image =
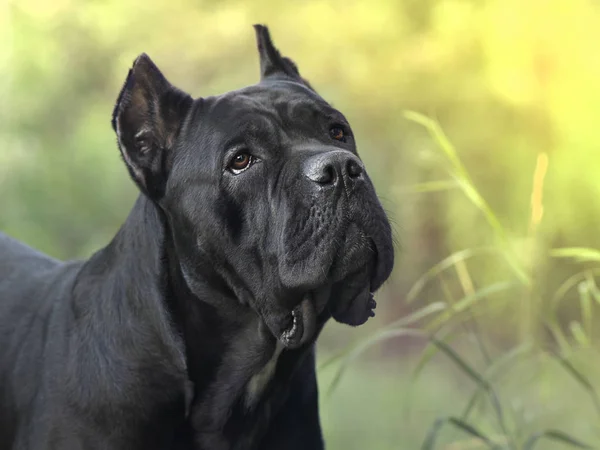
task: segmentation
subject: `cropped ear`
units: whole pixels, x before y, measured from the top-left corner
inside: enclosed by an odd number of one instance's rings
[[[188,112],[193,101],[191,97],[171,85],[148,56],[142,53],[134,62],[118,98],[113,112],[112,125],[117,135],[119,147],[124,161],[133,179],[142,191],[157,201],[164,193],[170,165],[172,151],[182,123]]]
[[[281,55],[272,42],[268,28],[264,25],[254,24],[260,61],[261,77],[261,81],[270,78],[285,78],[302,83],[311,89],[310,85],[300,74],[296,64],[290,58],[281,56]]]

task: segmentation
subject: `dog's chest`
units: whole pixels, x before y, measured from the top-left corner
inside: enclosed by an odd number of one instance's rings
[[[278,341],[271,357],[263,367],[256,373],[252,376],[246,386],[244,397],[244,403],[248,409],[252,409],[257,404],[269,383],[274,376],[279,358],[284,348]]]

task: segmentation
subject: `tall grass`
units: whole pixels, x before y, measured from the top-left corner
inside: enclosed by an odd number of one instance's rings
[[[575,386],[587,393],[597,415],[589,418],[590,426],[600,423],[600,400],[593,381],[589,379],[571,358],[578,349],[592,347],[594,334],[594,304],[600,305],[600,291],[594,279],[600,268],[588,267],[564,281],[551,299],[538,298],[539,285],[545,281],[535,276],[535,264],[542,258],[568,258],[579,263],[600,263],[600,251],[587,248],[562,248],[543,253],[537,252],[538,228],[543,219],[543,203],[544,181],[549,164],[548,155],[539,153],[532,177],[531,205],[528,229],[520,237],[528,244],[517,247],[513,243],[514,231],[508,232],[473,182],[457,151],[436,122],[415,112],[406,112],[405,117],[428,131],[444,156],[449,179],[415,186],[415,191],[426,192],[458,188],[481,214],[488,226],[491,245],[480,248],[465,248],[451,254],[424,273],[406,294],[406,302],[415,306],[412,313],[389,324],[325,361],[319,368],[336,367],[327,395],[336,389],[346,370],[357,357],[377,344],[399,336],[407,336],[422,339],[426,344],[413,370],[412,381],[417,382],[422,371],[436,354],[446,356],[475,387],[471,396],[465,399],[465,405],[449,417],[439,417],[423,437],[421,450],[434,450],[442,429],[452,427],[464,433],[466,440],[455,442],[455,449],[480,448],[515,450],[545,449],[545,443],[562,444],[567,448],[596,448],[566,430],[538,428],[527,432],[515,409],[502,395],[497,386],[499,378],[509,376],[520,361],[532,361],[540,358],[551,359],[569,375]],[[499,353],[490,351],[480,325],[481,311],[474,308],[495,295],[515,299],[518,338],[514,347]],[[497,259],[509,267],[508,278],[477,287],[468,268],[469,262],[473,257]],[[463,295],[456,299],[448,293],[443,300],[425,301],[421,296],[427,286],[438,283],[443,288],[443,276],[455,277]],[[559,320],[558,308],[566,293],[573,289],[579,293],[579,320],[572,320],[566,329]],[[471,338],[484,364],[482,368],[476,367],[452,341],[459,336]],[[481,428],[473,418],[473,411],[485,403],[492,425]],[[405,407],[410,408],[411,397],[407,397]],[[541,338],[549,334],[551,339]]]

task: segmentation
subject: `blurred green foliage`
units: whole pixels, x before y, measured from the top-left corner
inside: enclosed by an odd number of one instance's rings
[[[133,59],[142,51],[149,54],[173,83],[195,96],[208,96],[255,83],[259,72],[251,23],[267,23],[279,48],[297,62],[303,75],[351,121],[360,151],[395,226],[399,255],[394,276],[379,295],[379,316],[358,330],[331,324],[320,341],[323,424],[330,449],[420,449],[437,418],[454,417],[440,428],[436,449],[492,448],[460,424],[467,425],[502,448],[561,449],[560,434],[539,435],[539,441],[532,441],[531,434],[554,428],[591,444],[600,444],[599,414],[594,405],[600,370],[597,348],[599,292],[594,278],[599,274],[600,222],[600,132],[596,124],[600,92],[600,4],[592,0],[403,0],[282,2],[230,0],[220,1],[56,0],[17,0],[0,3],[0,229],[59,258],[85,257],[107,243],[123,221],[137,193],[120,159],[109,121],[113,103]],[[414,321],[394,322],[415,311]]]

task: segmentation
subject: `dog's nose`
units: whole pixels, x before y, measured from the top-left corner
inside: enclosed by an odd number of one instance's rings
[[[336,185],[343,179],[345,183],[353,183],[362,178],[363,170],[362,162],[353,154],[347,151],[341,150],[322,153],[313,156],[306,161],[304,167],[304,172],[307,178],[321,185]]]

